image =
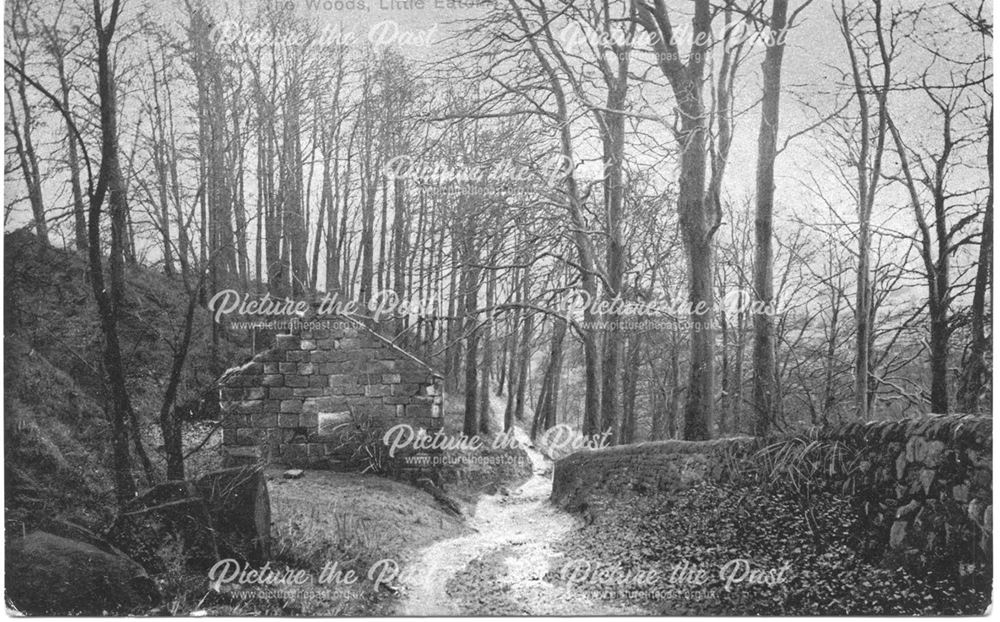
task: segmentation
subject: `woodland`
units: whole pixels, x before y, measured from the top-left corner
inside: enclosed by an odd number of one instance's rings
[[[375,300],[406,301],[410,310],[377,319],[379,332],[441,371],[447,393],[463,400],[465,434],[496,432],[490,408],[508,430],[518,420],[534,435],[562,423],[592,435],[609,431],[609,443],[787,433],[815,426],[934,413],[990,412],[993,202],[992,14],[988,1],[920,2],[885,0],[499,0],[438,9],[400,8],[392,21],[271,0],[91,0],[6,0],[5,35],[5,231],[28,230],[44,245],[76,250],[87,259],[90,299],[100,318],[101,361],[118,500],[134,497],[134,409],[120,336],[129,269],[138,266],[161,272],[185,291],[156,412],[148,412],[160,428],[168,478],[184,478],[179,402],[192,336],[208,331],[213,375],[237,363],[218,345],[239,328],[200,312],[219,291],[313,302],[332,292],[370,314]]]

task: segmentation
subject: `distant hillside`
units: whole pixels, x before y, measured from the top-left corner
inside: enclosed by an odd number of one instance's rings
[[[33,235],[23,230],[5,234],[4,414],[7,503],[6,528],[20,530],[21,523],[38,517],[67,516],[93,526],[103,521],[114,503],[108,468],[110,461],[109,425],[103,412],[102,335],[83,256],[77,252],[45,246]],[[182,283],[153,270],[130,266],[120,328],[127,384],[147,452],[156,468],[163,469],[157,418],[172,361],[174,343],[180,337],[188,297]],[[177,403],[194,406],[223,369],[247,354],[233,336],[221,337],[216,365],[212,365],[210,315],[198,308],[192,342]],[[142,486],[141,467],[134,470]]]

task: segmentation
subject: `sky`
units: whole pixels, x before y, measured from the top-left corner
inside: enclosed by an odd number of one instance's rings
[[[328,37],[364,44],[368,42],[395,44],[404,55],[429,63],[452,54],[463,42],[451,37],[452,33],[472,23],[484,10],[468,0],[286,0],[299,15],[326,32]],[[816,115],[798,103],[797,98],[802,97],[821,110],[830,110],[837,98],[847,95],[837,83],[846,64],[845,49],[834,14],[832,0],[814,0],[802,13],[788,37],[783,68],[782,134],[795,132],[815,122]],[[823,175],[816,136],[806,136],[796,140],[779,156],[777,168],[778,223],[805,212],[815,212],[814,201],[803,184],[814,174]],[[754,107],[737,119],[725,189],[736,202],[753,195],[760,108]],[[738,84],[737,105],[750,106],[759,96],[759,66],[764,48],[758,45],[743,67],[743,77]],[[927,114],[927,105],[910,97],[898,97],[893,102],[895,116],[912,131],[913,120]],[[223,22],[220,31],[231,37],[257,37],[266,36],[238,18]],[[961,53],[963,46],[977,45],[976,39],[942,25],[941,31],[947,45]],[[179,0],[154,6],[163,19],[180,20]],[[823,187],[843,205],[849,199],[828,181]],[[667,0],[671,9],[688,10],[689,0]],[[144,6],[142,0],[130,0],[127,4],[134,12]],[[904,212],[897,212],[901,229],[909,226]],[[933,129],[934,118],[915,125]],[[665,143],[674,141],[665,130],[660,129]],[[907,6],[918,6],[914,0],[899,0]],[[792,11],[802,0],[790,0]],[[675,24],[682,27],[686,20],[677,17]],[[670,105],[670,97],[664,94],[663,101]]]

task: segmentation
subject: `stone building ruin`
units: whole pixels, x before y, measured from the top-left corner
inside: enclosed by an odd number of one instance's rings
[[[336,316],[304,324],[325,326],[316,330],[303,329],[276,335],[274,346],[255,355],[249,362],[227,371],[219,381],[223,434],[223,449],[229,463],[262,462],[314,468],[347,468],[355,457],[358,435],[372,438],[386,428],[403,422],[433,432],[442,427],[442,376],[426,364],[351,316]],[[355,434],[353,443],[348,440],[351,431]]]

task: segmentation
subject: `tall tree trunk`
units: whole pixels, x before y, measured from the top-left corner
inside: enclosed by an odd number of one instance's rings
[[[539,395],[532,431],[532,439],[538,432],[538,425],[548,430],[556,424],[563,354],[563,345],[568,323],[560,318],[553,321],[553,331],[548,363],[543,381],[543,388]]]
[[[981,407],[980,400],[989,382],[989,376],[986,355],[989,349],[989,341],[985,333],[986,319],[986,297],[990,292],[993,226],[993,113],[991,107],[988,121],[987,166],[989,173],[989,190],[984,209],[984,214],[971,311],[970,344],[958,394],[959,407],[966,413],[978,413]]]
[[[638,436],[637,431],[636,402],[638,386],[638,376],[640,364],[640,354],[641,350],[639,333],[633,333],[628,337],[627,353],[623,382],[623,413],[620,443],[625,444],[633,443]]]
[[[478,415],[477,381],[479,332],[476,328],[476,310],[478,299],[478,291],[479,269],[473,265],[467,267],[466,289],[464,293],[465,305],[466,356],[465,361],[465,410],[463,432],[470,437],[478,433],[480,427]],[[471,244],[471,240],[466,243]]]
[[[768,436],[774,424],[776,393],[775,364],[774,320],[770,309],[774,304],[772,240],[774,201],[774,169],[777,152],[777,134],[779,126],[781,72],[785,40],[780,37],[786,27],[787,0],[774,0],[769,28],[777,43],[767,47],[762,67],[763,87],[761,120],[759,129],[756,183],[755,249],[753,280],[755,297],[760,306],[753,315],[754,337],[753,359],[754,363],[753,397],[755,413],[753,430],[755,436]]]
[[[449,285],[447,330],[445,339],[446,345],[444,354],[445,358],[445,377],[446,389],[453,390],[459,386],[460,352],[461,348],[459,343],[462,325],[458,318],[460,309],[458,301],[466,287],[465,278],[466,272],[460,269],[458,260],[459,254],[457,246],[453,241],[452,248],[452,266],[449,276]]]
[[[234,153],[232,188],[232,197],[231,201],[233,217],[235,221],[235,233],[236,271],[242,287],[245,291],[249,284],[248,226],[245,199],[245,149],[237,148]],[[231,142],[241,146],[244,142],[241,120],[239,93],[235,93],[233,97],[234,105],[232,132]]]
[[[493,332],[494,318],[493,308],[495,301],[495,294],[497,282],[497,272],[494,268],[490,273],[487,283],[486,297],[487,321],[482,330],[481,338],[483,343],[482,371],[480,382],[479,398],[480,402],[479,409],[479,432],[484,435],[491,433],[490,408],[490,384],[494,358]]]
[[[579,258],[579,268],[582,288],[592,301],[597,299],[596,254],[591,240],[587,232],[589,228],[585,220],[582,196],[576,176],[572,168],[578,164],[573,147],[573,129],[565,91],[559,77],[547,57],[541,50],[534,36],[528,36],[527,40],[537,60],[542,67],[554,98],[561,156],[569,166],[563,176],[566,192],[566,207],[569,214],[573,239]],[[585,372],[585,395],[583,433],[589,435],[599,433],[601,424],[601,363],[598,342],[597,318],[592,309],[592,305],[588,305],[584,312],[585,328],[582,332]],[[534,31],[528,24],[520,7],[515,0],[509,0],[509,5],[516,16],[523,32],[530,33]],[[523,392],[524,387],[520,386],[519,391]]]
[[[77,143],[67,125],[68,142],[67,146],[68,164],[74,212],[74,237],[77,249],[86,254],[88,244],[87,225],[87,211],[83,197],[80,168],[80,161]],[[59,44],[53,46],[53,55],[59,81],[62,107],[68,114],[71,109],[70,98],[71,89],[65,70],[65,56],[63,46]]]
[[[288,225],[285,232],[284,242],[289,246],[288,255],[291,266],[291,289],[293,297],[301,297],[307,289],[310,277],[307,260],[307,236],[305,216],[305,202],[301,167],[303,162],[300,117],[301,92],[299,82],[301,76],[295,75],[291,77],[287,101],[285,119],[283,177],[285,215]]]
[[[110,290],[106,288],[102,264],[100,237],[100,222],[101,206],[106,195],[111,218],[112,230],[110,254],[112,266],[121,265],[127,206],[127,201],[119,160],[116,89],[111,67],[111,48],[120,8],[118,0],[114,1],[105,24],[100,0],[93,0],[93,11],[98,43],[97,64],[101,138],[101,164],[96,187],[90,201],[88,229],[88,246],[91,282],[98,308],[105,340],[104,365],[111,394],[108,407],[112,428],[112,440],[116,497],[121,507],[135,496],[135,484],[132,474],[128,443],[128,423],[132,409],[125,385],[125,374],[118,332],[119,301],[124,285],[122,270],[111,269]]]
[[[393,289],[399,300],[403,300],[406,296],[406,260],[410,254],[409,243],[409,228],[407,224],[407,218],[405,200],[405,184],[403,178],[395,178],[393,183]],[[396,317],[394,330],[396,335],[403,335],[406,329],[406,317]]]
[[[607,267],[608,290],[607,297],[611,299],[623,297],[624,252],[623,229],[624,203],[623,168],[625,141],[625,117],[619,111],[624,111],[628,85],[628,67],[629,53],[627,49],[619,49],[617,53],[619,64],[618,76],[614,79],[608,79],[607,111],[603,116],[604,133],[603,140],[605,174],[604,189],[608,228]],[[616,316],[605,336],[604,357],[602,364],[601,415],[601,430],[612,430],[608,441],[615,445],[618,441],[619,417],[619,380],[622,337],[619,322],[622,318]]]
[[[681,119],[679,138],[681,148],[677,206],[682,236],[687,254],[689,278],[688,296],[690,308],[690,364],[687,400],[684,411],[683,435],[686,440],[708,439],[712,429],[714,409],[714,393],[713,264],[712,237],[718,225],[717,218],[713,221],[706,198],[707,130],[703,90],[706,79],[704,72],[711,32],[711,8],[708,0],[695,0],[692,21],[692,45],[687,63],[682,62],[664,2],[659,2],[653,7],[643,4],[637,4],[639,21],[654,39],[660,69],[670,84]]]
[[[860,131],[860,147],[856,162],[858,178],[858,256],[855,299],[855,413],[861,420],[867,420],[871,413],[872,384],[871,379],[872,317],[873,313],[871,280],[871,214],[880,177],[888,122],[886,102],[891,70],[887,63],[882,65],[882,84],[872,88],[867,77],[862,77],[862,68],[854,48],[854,35],[849,24],[846,3],[842,0],[840,10],[840,27],[847,49],[851,65],[853,86],[859,109]],[[875,149],[873,154],[871,147],[872,131],[868,96],[873,91],[876,99],[878,124],[875,130]],[[875,1],[875,21],[880,22],[881,2]]]
[[[530,344],[533,325],[533,315],[525,314],[522,323],[522,332],[520,340],[520,352],[518,358],[518,367],[513,411],[509,421],[505,421],[505,431],[512,429],[514,420],[523,421],[524,417],[524,409],[529,380],[529,372],[531,352]],[[523,285],[523,295],[526,300],[529,289],[528,275],[525,271]]]
[[[48,225],[45,215],[40,174],[37,155],[34,148],[32,136],[33,129],[32,110],[26,94],[26,81],[21,77],[17,86],[24,119],[22,128],[19,123],[14,113],[13,101],[10,101],[8,112],[15,142],[15,150],[18,156],[28,194],[29,203],[31,207],[35,232],[39,239],[47,246],[50,242],[48,236]]]

